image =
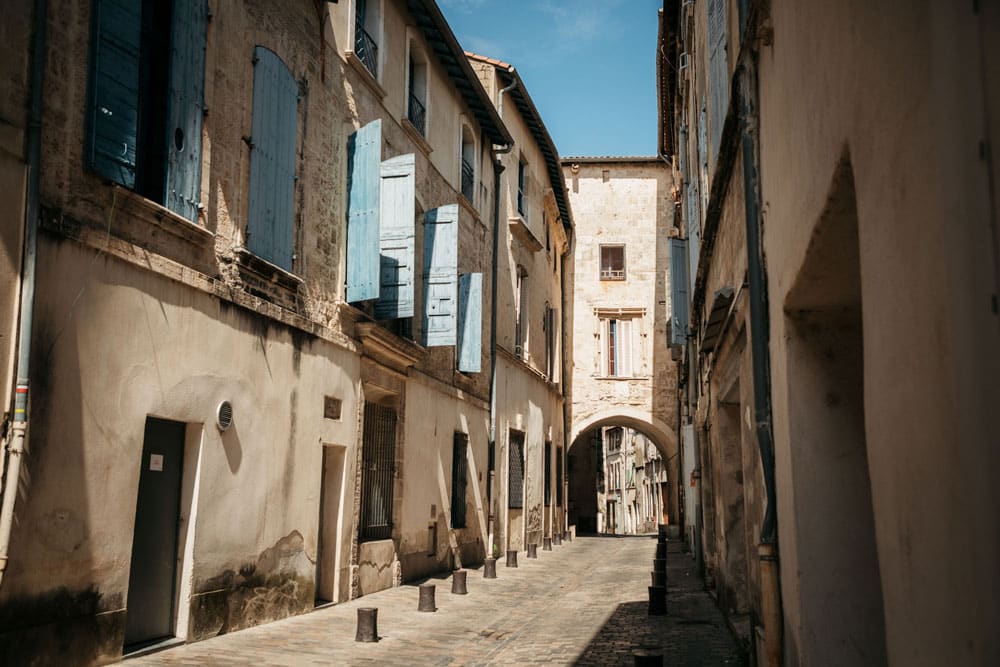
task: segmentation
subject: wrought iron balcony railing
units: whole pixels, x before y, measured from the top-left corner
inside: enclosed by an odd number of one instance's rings
[[[355,39],[355,53],[372,75],[377,77],[377,69],[378,47],[375,41],[365,29],[359,20],[356,24]]]
[[[422,101],[417,97],[415,93],[411,91],[409,95],[408,110],[407,117],[410,122],[422,135],[426,136],[425,126],[426,124],[426,110]]]
[[[474,170],[473,165],[464,158],[462,158],[461,171],[461,192],[469,202],[473,202],[474,190]]]

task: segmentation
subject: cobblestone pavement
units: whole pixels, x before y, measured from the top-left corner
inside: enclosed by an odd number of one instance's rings
[[[415,585],[406,585],[281,621],[126,661],[129,667],[144,665],[284,665],[516,665],[539,664],[632,665],[632,649],[658,646],[663,652],[665,665],[745,665],[736,642],[716,607],[695,575],[691,559],[672,542],[668,562],[668,616],[647,616],[647,593],[656,539],[649,537],[579,537],[547,553],[539,548],[537,560],[529,560],[522,551],[517,570],[497,564],[498,579],[484,580],[480,569],[468,572],[468,596],[451,595],[450,575],[427,580],[436,584],[436,613],[417,612],[418,590]],[[357,607],[378,607],[379,643],[354,643]]]

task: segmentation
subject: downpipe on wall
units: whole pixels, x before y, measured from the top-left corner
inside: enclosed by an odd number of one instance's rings
[[[21,288],[16,369],[16,382],[11,439],[7,448],[6,469],[3,479],[3,495],[0,507],[0,587],[7,567],[15,504],[17,497],[21,467],[27,440],[31,343],[37,255],[37,233],[39,213],[39,184],[41,119],[46,47],[47,0],[36,0],[33,19],[31,91],[31,103],[28,120],[25,144],[28,172]]]

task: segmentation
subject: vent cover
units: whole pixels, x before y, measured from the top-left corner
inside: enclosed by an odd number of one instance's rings
[[[233,409],[232,405],[227,399],[218,404],[216,415],[217,426],[220,431],[225,431],[229,429],[233,421]]]

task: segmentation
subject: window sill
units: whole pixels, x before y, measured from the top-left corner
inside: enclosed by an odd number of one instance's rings
[[[210,244],[215,238],[215,234],[203,226],[189,220],[165,207],[134,192],[118,185],[112,185],[117,199],[117,205],[120,212],[126,215],[131,219],[137,220],[163,231],[194,245],[203,246]]]
[[[433,148],[429,143],[425,137],[408,118],[403,118],[400,123],[404,130],[422,152],[428,156],[433,152]]]
[[[380,99],[384,99],[388,94],[380,84],[375,76],[370,72],[361,59],[357,56],[353,50],[345,50],[345,60],[361,77],[363,81]]]
[[[244,285],[250,292],[267,300],[294,311],[297,309],[299,286],[305,282],[302,278],[254,254],[244,247],[235,248],[236,262],[240,277]]]
[[[536,252],[542,249],[543,245],[534,235],[528,227],[524,218],[520,215],[508,218],[508,227],[512,235],[526,248],[532,252]]]

